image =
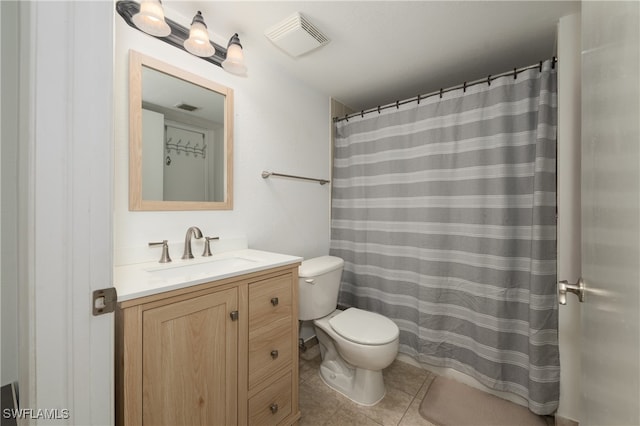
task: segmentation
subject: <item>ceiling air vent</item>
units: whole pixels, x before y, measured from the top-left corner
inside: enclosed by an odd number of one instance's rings
[[[295,13],[283,21],[269,28],[265,33],[266,37],[278,47],[293,57],[298,57],[311,51],[328,43],[329,39],[323,34],[300,13]]]
[[[190,112],[200,109],[198,107],[185,103],[180,103],[174,106],[177,108]]]

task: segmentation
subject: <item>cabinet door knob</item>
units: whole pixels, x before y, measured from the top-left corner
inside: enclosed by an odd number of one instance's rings
[[[277,306],[279,302],[279,299],[276,297],[275,297],[271,299],[271,303],[273,306]]]
[[[272,358],[273,359],[274,359],[278,358],[279,352],[278,354],[278,350],[272,350],[270,354]]]
[[[232,321],[234,321],[238,320],[239,313],[237,312],[239,311],[233,311],[231,312],[230,313],[230,317]]]
[[[272,404],[271,404],[269,408],[270,408],[272,414],[276,414],[278,410],[278,404],[274,403]]]

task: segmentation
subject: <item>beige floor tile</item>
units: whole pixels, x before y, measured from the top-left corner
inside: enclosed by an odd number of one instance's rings
[[[367,416],[369,418],[382,425],[395,426],[399,423],[413,399],[413,396],[393,387],[387,387],[387,392],[382,401],[371,407],[362,406],[350,401],[346,405]]]
[[[424,382],[430,373],[422,368],[416,367],[401,361],[395,360],[390,366],[383,370],[383,375],[386,386],[395,388],[403,391],[410,395],[415,396],[422,386]]]
[[[422,417],[419,412],[419,408],[422,401],[422,398],[415,397],[405,414],[402,418],[398,426],[434,426],[434,425]]]
[[[428,388],[436,376],[430,372],[396,360],[390,367],[383,372],[387,391],[385,398],[374,407],[365,407],[357,404],[327,386],[319,376],[320,356],[311,360],[300,359],[300,408],[302,417],[300,421],[300,426],[318,426],[322,425],[333,426],[376,426],[380,425],[427,426],[433,426],[419,415],[418,408]]]
[[[317,397],[322,398],[328,398],[336,404],[341,405],[345,405],[354,404],[350,399],[326,385],[320,376],[319,371],[316,371],[315,374],[311,375],[304,383],[308,385],[316,391]]]
[[[433,381],[437,376],[434,374],[428,371],[428,375],[424,382],[422,386],[416,395],[416,399],[422,400],[426,394],[430,386]]]
[[[323,426],[380,426],[380,424],[368,417],[360,410],[352,406],[341,406],[338,410]]]
[[[322,425],[332,417],[338,410],[342,406],[343,402],[331,389],[320,387],[316,380],[314,380],[315,376],[312,376],[299,385],[299,402],[301,417],[299,424],[301,426],[311,426]],[[320,383],[325,387],[324,383]]]
[[[311,347],[311,342],[308,347],[306,351],[300,351],[299,354],[300,358],[307,360],[311,360],[315,358],[320,356],[320,347],[319,345],[316,341]]]
[[[372,407],[365,407],[357,404],[327,386],[319,376],[320,357],[309,360],[300,359],[299,369],[300,375],[299,400],[301,415],[299,426],[435,426],[420,415],[419,407],[433,381],[437,376],[430,372],[396,360],[392,365],[383,372],[387,391],[384,400]],[[548,418],[547,424],[552,426],[554,422],[553,416]],[[569,422],[558,424],[571,425],[570,420]]]
[[[319,356],[311,360],[307,360],[300,358],[299,367],[299,378],[301,383],[303,382],[313,375],[318,373],[321,361],[321,359]]]

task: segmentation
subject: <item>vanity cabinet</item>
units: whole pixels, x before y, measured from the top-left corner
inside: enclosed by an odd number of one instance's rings
[[[299,420],[297,344],[298,340],[297,285],[297,263],[186,288],[120,302],[116,314],[116,420],[119,425],[288,425]]]
[[[294,352],[297,360],[297,334],[291,333],[291,325],[294,321],[292,287],[287,276],[280,276],[249,284],[249,328],[248,361],[249,425],[275,425],[292,414],[292,402],[293,396],[291,390],[295,385],[291,367],[294,363]],[[294,322],[297,324],[297,313]]]

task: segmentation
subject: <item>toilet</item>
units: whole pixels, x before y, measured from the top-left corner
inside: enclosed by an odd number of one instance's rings
[[[322,360],[320,368],[320,376],[327,385],[358,404],[369,406],[374,405],[384,398],[386,392],[381,371],[391,364],[398,353],[399,329],[395,323],[382,315],[357,308],[349,308],[343,311],[336,309],[339,289],[344,262],[342,258],[331,256],[323,256],[303,261],[299,268],[299,320],[313,320],[314,327],[319,343]]]

